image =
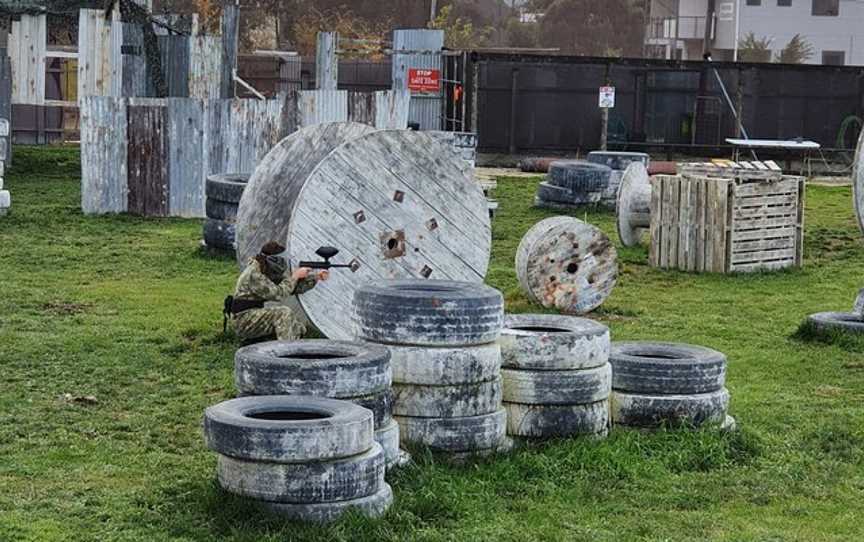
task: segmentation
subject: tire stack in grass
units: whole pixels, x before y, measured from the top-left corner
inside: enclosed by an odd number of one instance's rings
[[[610,333],[606,326],[588,319],[568,316],[523,314],[506,316],[501,338],[503,391],[504,406],[507,413],[507,434],[517,439],[541,439],[584,435],[602,438],[609,433],[609,397],[611,389],[612,373],[609,363]]]
[[[234,399],[210,407],[205,411],[204,432],[207,446],[218,454],[217,473],[219,483],[226,491],[254,500],[265,508],[289,519],[311,522],[330,522],[351,509],[372,517],[383,515],[393,501],[392,488],[384,481],[385,461],[383,449],[373,439],[373,414],[368,410],[349,402],[311,396],[260,396]]]
[[[803,326],[810,333],[821,337],[830,338],[837,335],[859,335],[864,334],[864,289],[860,289],[857,295],[851,312],[820,312],[808,316]]]
[[[373,412],[375,439],[383,448],[388,469],[407,461],[407,456],[399,450],[399,429],[392,416],[392,402],[390,353],[388,349],[375,344],[324,340],[264,342],[240,348],[235,355],[235,383],[237,391],[244,396],[277,395],[297,395],[316,396],[349,401]]]
[[[589,162],[607,166],[612,170],[610,175],[609,182],[601,197],[600,203],[604,207],[615,210],[617,202],[617,194],[624,172],[630,164],[637,162],[641,163],[648,169],[650,158],[648,154],[636,152],[594,151],[588,154],[587,159]]]
[[[539,185],[535,200],[535,205],[540,207],[557,209],[599,204],[608,187],[609,181],[612,171],[609,167],[580,160],[561,160],[550,163],[548,174],[544,182]]]
[[[250,177],[250,174],[219,174],[208,176],[205,188],[206,197],[205,208],[207,217],[203,228],[203,237],[205,246],[213,250],[233,252],[236,247],[235,239],[237,214],[240,200]]]
[[[358,336],[364,340],[388,345],[393,370],[394,418],[399,422],[401,443],[411,446],[423,446],[458,460],[469,456],[491,454],[506,448],[506,415],[501,403],[500,349],[497,343],[503,324],[503,297],[497,290],[481,284],[446,281],[400,280],[360,288],[355,292],[354,307]]]
[[[726,356],[720,352],[699,346],[675,343],[649,342],[614,342],[611,348],[610,361],[613,371],[611,403],[612,420],[616,425],[646,429],[665,427],[685,427],[696,428],[706,426],[734,427],[734,420],[727,414],[730,396],[725,386]]]

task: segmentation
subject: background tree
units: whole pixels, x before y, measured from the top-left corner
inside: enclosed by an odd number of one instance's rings
[[[551,2],[545,1],[538,1],[533,4],[534,9],[542,10],[543,14],[540,24],[541,47],[560,47],[563,52],[580,55],[599,56],[612,52],[616,55],[641,56],[644,32],[644,14],[639,4],[631,0],[555,0]]]
[[[796,34],[784,48],[780,52],[777,56],[777,62],[792,64],[802,64],[814,56],[814,47],[804,38],[800,34]]]
[[[469,50],[484,46],[492,32],[492,27],[476,28],[471,21],[454,15],[452,7],[448,5],[442,8],[435,19],[428,24],[429,28],[445,30],[445,46],[451,49],[464,50]]]
[[[771,38],[757,38],[753,32],[751,32],[739,41],[739,60],[743,62],[770,62],[771,58]]]

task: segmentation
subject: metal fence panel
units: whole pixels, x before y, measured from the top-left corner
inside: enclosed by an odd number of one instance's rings
[[[205,215],[205,187],[203,154],[204,142],[204,102],[196,99],[171,98],[166,100],[168,129],[167,143],[170,204],[170,216],[191,217],[200,217]]]
[[[88,96],[80,98],[81,116],[82,211],[86,214],[126,212],[128,203],[127,160],[127,128],[126,103],[122,98]]]
[[[190,38],[189,69],[189,96],[204,99],[214,99],[219,98],[219,92],[221,73],[221,39],[213,36],[195,36]]]
[[[442,58],[441,53],[444,43],[444,32],[440,30],[395,30],[393,36],[392,74],[393,90],[408,90],[409,69],[432,69],[442,71]],[[440,91],[436,93],[412,95],[409,117],[411,122],[419,122],[421,130],[440,130],[442,126],[442,95]]]
[[[298,118],[301,127],[328,122],[348,122],[348,91],[340,90],[315,90],[313,91],[303,91],[298,94]]]

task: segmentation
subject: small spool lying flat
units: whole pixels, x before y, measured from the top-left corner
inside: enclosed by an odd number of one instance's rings
[[[520,285],[532,301],[548,308],[554,308],[569,314],[584,314],[601,305],[609,296],[617,280],[617,253],[609,238],[599,229],[573,217],[551,217],[540,222],[530,229],[523,238],[517,250],[516,269]]]
[[[291,134],[278,143],[261,161],[250,178],[239,204],[236,231],[237,259],[240,266],[245,266],[249,259],[256,254],[265,243],[272,241],[285,242],[294,204],[301,188],[315,167],[338,146],[352,139],[375,131],[373,127],[357,123],[324,123],[306,127]],[[315,256],[313,250],[307,256]]]
[[[297,299],[307,317],[323,334],[332,339],[352,339],[355,334],[352,318],[353,293],[359,286],[387,279],[439,279],[478,283],[483,281],[488,267],[491,244],[491,227],[487,203],[480,186],[472,178],[470,168],[454,158],[452,150],[421,131],[385,130],[366,134],[348,141],[331,152],[305,180],[294,196],[286,244],[291,265],[296,268],[300,260],[314,258],[315,251],[322,246],[333,246],[341,250],[337,262],[350,264],[353,268],[335,270],[328,280]]]
[[[857,147],[856,155],[853,164],[852,178],[853,190],[853,199],[860,229],[864,234],[864,131],[862,131]]]
[[[643,164],[636,162],[629,165],[623,175],[617,196],[617,228],[622,244],[627,247],[632,247],[641,244],[642,231],[650,227],[650,213],[651,185],[647,170]]]

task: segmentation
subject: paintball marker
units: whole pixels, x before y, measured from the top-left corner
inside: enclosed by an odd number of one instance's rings
[[[323,261],[300,261],[298,265],[301,268],[319,269],[328,270],[332,268],[348,268],[355,272],[359,265],[360,264],[355,261],[348,264],[339,264],[330,262],[330,259],[336,256],[340,251],[334,247],[322,246],[316,252],[317,255],[323,259]]]

